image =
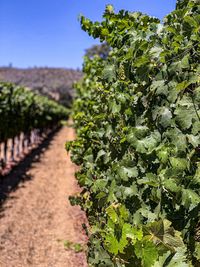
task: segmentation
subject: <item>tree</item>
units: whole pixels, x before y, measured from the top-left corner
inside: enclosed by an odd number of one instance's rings
[[[106,43],[103,43],[99,45],[94,45],[90,48],[86,49],[86,51],[85,55],[89,57],[89,58],[93,58],[95,54],[96,55],[97,55],[101,57],[102,58],[107,58],[107,57],[109,53],[110,49],[109,45],[105,42]]]

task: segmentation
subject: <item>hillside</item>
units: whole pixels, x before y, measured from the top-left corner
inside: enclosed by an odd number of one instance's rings
[[[45,67],[41,68],[34,67],[36,68],[21,69],[9,67],[0,67],[0,81],[5,81],[14,83],[22,86],[26,86],[40,93],[40,94],[48,96],[58,101],[66,106],[70,105],[73,95],[73,83],[79,80],[82,76],[82,72],[78,70],[59,68],[49,68]]]

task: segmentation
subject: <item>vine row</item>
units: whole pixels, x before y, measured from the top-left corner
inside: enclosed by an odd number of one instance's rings
[[[82,29],[92,36],[106,42],[111,48],[107,59],[96,56],[85,58],[84,67],[85,76],[81,82],[76,85],[77,93],[76,100],[74,104],[74,122],[77,132],[77,140],[66,144],[67,150],[71,150],[73,160],[80,168],[76,175],[78,181],[83,189],[81,194],[75,197],[71,197],[71,203],[80,205],[86,212],[90,225],[86,230],[89,237],[88,248],[88,261],[90,266],[113,267],[142,266],[147,267],[174,266],[178,267],[199,266],[200,262],[200,218],[199,214],[200,202],[200,42],[200,2],[196,0],[179,0],[175,10],[165,17],[162,24],[158,19],[138,12],[132,13],[122,10],[117,15],[111,5],[107,5],[102,22],[93,22],[81,16]]]
[[[26,146],[30,146],[33,142],[38,142],[40,138],[44,134],[49,132],[57,127],[62,119],[66,119],[69,115],[69,111],[64,107],[58,104],[54,101],[50,100],[46,97],[36,94],[30,90],[26,88],[17,86],[13,84],[1,82],[0,85],[0,148],[2,148],[1,163],[2,168],[7,164],[8,158],[8,140],[11,139],[10,153],[11,157],[10,158],[13,162],[14,156],[19,157],[20,155],[20,148],[22,153]]]

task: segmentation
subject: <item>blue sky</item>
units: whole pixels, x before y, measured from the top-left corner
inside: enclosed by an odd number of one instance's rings
[[[107,4],[113,4],[116,11],[123,9],[131,11],[141,11],[150,15],[158,17],[161,19],[175,8],[175,0],[85,0],[0,0],[0,66],[7,66],[11,62],[13,66],[23,68],[37,66],[41,66],[75,68],[82,66],[82,59],[85,49],[99,42],[94,40],[81,30],[77,15],[82,14],[93,20],[100,20]]]

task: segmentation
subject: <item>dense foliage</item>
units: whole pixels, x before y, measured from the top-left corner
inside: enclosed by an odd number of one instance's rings
[[[112,267],[116,266],[173,267],[200,266],[200,140],[200,25],[200,2],[196,0],[182,0],[177,3],[176,10],[165,17],[163,25],[158,19],[139,13],[130,13],[122,10],[118,14],[114,13],[112,6],[107,6],[102,22],[92,22],[88,19],[81,17],[82,28],[95,38],[106,41],[112,49],[106,59],[97,56],[91,59],[85,58],[84,69],[85,75],[83,81],[77,85],[77,98],[74,105],[74,121],[77,131],[77,139],[73,142],[67,144],[67,149],[71,149],[73,162],[82,167],[76,175],[79,183],[83,188],[82,194],[71,200],[73,204],[80,204],[87,214],[90,226],[87,230],[89,237],[88,259],[90,266]]]
[[[46,97],[38,95],[27,89],[23,87],[18,87],[10,83],[0,83],[0,143],[8,139],[8,138],[12,138],[18,135],[22,132],[27,133],[34,129],[42,129],[51,127],[55,125],[62,119],[66,119],[68,116],[68,110],[54,101],[50,100]]]

